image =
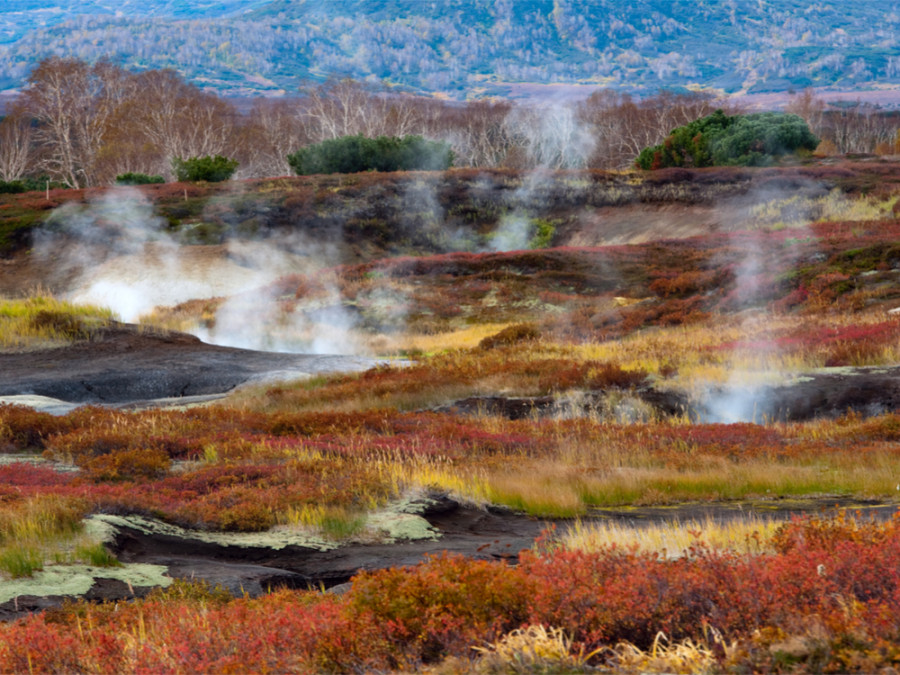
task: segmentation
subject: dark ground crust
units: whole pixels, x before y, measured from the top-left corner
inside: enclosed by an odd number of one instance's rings
[[[76,403],[122,403],[155,399],[226,393],[245,382],[277,373],[299,377],[307,374],[364,370],[376,364],[372,359],[344,356],[305,355],[263,352],[208,345],[191,335],[176,332],[158,333],[141,330],[134,326],[118,324],[100,331],[90,340],[65,347],[33,352],[0,354],[0,395],[34,394]]]

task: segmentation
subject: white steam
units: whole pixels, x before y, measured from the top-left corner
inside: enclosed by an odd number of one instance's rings
[[[356,318],[344,304],[343,299],[332,280],[320,274],[318,280],[322,285],[325,293],[317,293],[315,298],[296,304],[292,298],[279,297],[272,286],[259,288],[230,296],[219,308],[212,327],[198,329],[197,334],[204,341],[218,345],[265,351],[323,354],[360,354],[364,348],[353,332],[357,324]]]
[[[725,423],[745,422],[766,423],[774,412],[770,398],[770,387],[760,384],[760,380],[786,381],[798,373],[788,369],[776,341],[767,338],[771,333],[772,317],[762,306],[771,290],[770,285],[778,274],[801,263],[792,242],[810,242],[815,239],[808,226],[816,217],[814,205],[826,191],[821,185],[809,182],[788,187],[768,186],[752,190],[739,200],[723,205],[723,223],[729,217],[748,229],[730,234],[732,246],[742,252],[743,256],[734,267],[734,288],[729,309],[736,312],[740,320],[741,343],[730,354],[730,371],[725,385],[706,389],[701,417],[704,422]],[[770,252],[766,248],[776,246],[777,239],[767,230],[788,227],[790,235],[782,238],[780,252]],[[750,373],[746,366],[754,366],[759,370]],[[719,260],[716,265],[728,264],[728,260]]]
[[[525,214],[534,211],[534,206],[544,208],[543,198],[551,187],[559,186],[560,180],[551,172],[562,169],[579,169],[585,167],[594,151],[596,140],[591,128],[579,119],[571,103],[552,101],[530,108],[513,108],[506,119],[510,134],[524,150],[527,163],[535,168],[528,173],[512,197],[513,211],[503,215],[485,250],[497,252],[529,248],[536,233],[535,222]]]
[[[191,300],[227,297],[208,326],[199,326],[191,332],[213,344],[263,350],[339,354],[359,353],[360,347],[351,336],[357,319],[345,306],[333,279],[319,285],[326,290],[309,300],[277,297],[271,283],[288,274],[313,274],[336,259],[335,252],[321,243],[311,244],[299,238],[283,238],[277,241],[255,241],[231,240],[222,246],[183,245],[163,229],[163,221],[138,190],[116,187],[89,201],[87,205],[66,204],[55,211],[36,240],[36,255],[44,264],[53,266],[60,278],[69,280],[68,300],[111,308],[122,321],[134,322],[159,307],[169,307]]]

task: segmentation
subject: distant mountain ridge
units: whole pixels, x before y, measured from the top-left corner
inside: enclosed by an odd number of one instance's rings
[[[728,92],[760,93],[812,87],[848,90],[900,86],[900,12],[881,3],[850,0],[811,3],[794,0],[538,0],[231,0],[193,2],[184,0],[5,0],[0,7],[0,89],[20,88],[34,64],[51,54],[95,60],[105,56],[128,68],[174,68],[195,84],[232,95],[292,93],[303,83],[333,76],[384,81],[411,89],[459,97],[504,92],[521,85],[578,84],[638,92],[685,88],[709,88]]]

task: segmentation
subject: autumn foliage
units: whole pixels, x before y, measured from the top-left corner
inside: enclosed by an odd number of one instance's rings
[[[165,672],[227,672],[249,668],[280,672],[410,671],[454,657],[470,664],[476,659],[472,647],[486,644],[519,627],[531,625],[557,626],[573,639],[573,649],[592,654],[592,665],[615,665],[614,652],[602,650],[624,640],[647,649],[661,630],[674,641],[690,638],[705,644],[710,625],[739,647],[719,654],[721,668],[738,666],[763,671],[799,668],[867,671],[896,664],[900,656],[893,645],[900,613],[900,551],[896,520],[881,524],[851,519],[812,519],[785,524],[777,535],[777,553],[738,555],[706,548],[700,541],[688,556],[674,560],[612,548],[592,554],[553,548],[551,537],[537,552],[523,552],[518,567],[449,555],[436,557],[414,567],[359,574],[347,594],[339,597],[310,592],[282,591],[257,599],[229,599],[207,589],[180,585],[129,604],[97,606],[79,604],[0,627],[0,661],[4,672],[115,672],[150,669]]]

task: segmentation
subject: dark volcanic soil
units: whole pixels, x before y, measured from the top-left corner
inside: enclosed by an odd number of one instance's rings
[[[897,411],[900,407],[900,367],[872,367],[868,368],[834,368],[804,375],[787,384],[776,386],[742,386],[739,382],[726,386],[711,386],[702,400],[693,400],[679,392],[643,386],[627,393],[649,406],[659,417],[688,415],[690,419],[705,423],[730,423],[748,421],[757,423],[799,421],[821,418],[837,418],[852,411],[865,417]],[[628,410],[609,410],[604,391],[585,392],[575,402],[560,400],[552,396],[529,397],[478,396],[464,399],[436,408],[439,412],[462,415],[492,415],[514,420],[532,417],[610,414],[614,417],[628,417]]]
[[[516,563],[520,552],[532,547],[538,537],[562,534],[574,521],[540,519],[493,507],[482,509],[461,504],[446,496],[431,495],[432,504],[421,514],[440,535],[437,539],[412,540],[386,544],[350,544],[326,551],[296,546],[275,550],[264,548],[239,548],[205,543],[188,545],[181,539],[144,535],[138,529],[119,528],[112,548],[122,561],[167,565],[170,576],[184,578],[204,578],[237,594],[257,594],[271,587],[330,588],[346,583],[360,571],[414,565],[431,555],[449,552],[476,558]],[[787,520],[796,515],[828,512],[843,508],[858,509],[868,517],[889,518],[897,511],[897,505],[833,497],[741,503],[695,503],[664,507],[636,507],[595,509],[581,521],[617,521],[637,527],[651,523],[713,519],[722,522],[752,515],[778,520]]]
[[[298,377],[314,373],[363,370],[376,364],[371,359],[343,356],[304,355],[261,352],[209,345],[190,335],[176,332],[154,333],[129,325],[118,324],[97,332],[91,340],[66,347],[24,353],[0,354],[0,396],[34,394],[76,403],[119,403],[225,393],[250,380],[281,376]]]

